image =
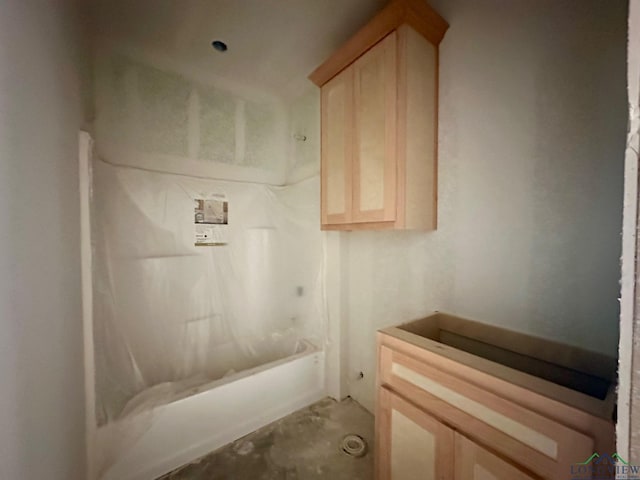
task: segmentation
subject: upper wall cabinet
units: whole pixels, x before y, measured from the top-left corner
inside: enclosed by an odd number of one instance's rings
[[[322,228],[329,230],[378,229],[413,229],[432,230],[436,228],[437,202],[437,106],[438,84],[438,45],[449,25],[422,0],[394,0],[310,75],[310,79],[321,88],[322,155],[321,166],[321,212]]]

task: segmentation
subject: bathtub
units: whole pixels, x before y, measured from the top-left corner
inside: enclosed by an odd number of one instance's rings
[[[97,428],[95,442],[96,451],[103,457],[102,480],[151,480],[163,475],[253,431],[314,402],[325,396],[324,366],[324,352],[308,341],[302,341],[295,355],[233,374],[198,387],[163,405],[156,406],[150,411],[135,413]],[[117,448],[115,453],[104,455],[114,444]]]

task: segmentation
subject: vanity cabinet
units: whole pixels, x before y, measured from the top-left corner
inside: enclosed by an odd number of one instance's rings
[[[494,479],[517,480],[534,480],[539,477],[532,476],[490,452],[387,389],[383,387],[379,395],[379,427],[385,434],[378,436],[380,453],[378,478],[400,480],[487,480]]]
[[[613,421],[615,360],[605,356],[444,314],[439,313],[419,321],[378,332],[378,373],[376,427],[376,471],[378,480],[432,479],[437,480],[509,480],[574,478],[571,466],[586,461],[595,452],[612,454],[615,450]]]
[[[309,76],[321,89],[321,227],[328,230],[379,229],[435,229],[437,218],[437,107],[438,85],[438,45],[448,27],[447,23],[422,0],[394,0],[370,22]]]

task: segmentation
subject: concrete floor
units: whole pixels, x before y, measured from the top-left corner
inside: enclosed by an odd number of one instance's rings
[[[324,399],[311,406],[296,412],[167,475],[158,480],[318,480],[322,479],[339,480],[373,480],[373,441],[374,423],[373,416],[351,398],[338,403],[330,399]],[[341,450],[341,442],[344,436],[351,433],[359,435],[365,439],[370,449],[364,457],[356,458],[348,455]]]

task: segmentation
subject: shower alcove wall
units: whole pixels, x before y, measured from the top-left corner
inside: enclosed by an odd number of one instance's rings
[[[92,479],[133,480],[154,478],[314,401],[325,395],[324,366],[324,307],[322,283],[323,250],[319,224],[319,181],[317,175],[283,187],[268,185],[284,178],[288,145],[289,112],[276,103],[253,100],[194,84],[181,77],[134,62],[115,58],[100,65],[97,77],[96,149],[86,133],[81,135],[81,175],[83,223],[83,262],[88,413],[89,460]],[[226,246],[194,246],[194,200],[224,194],[230,204]],[[226,180],[213,179],[222,172]]]

